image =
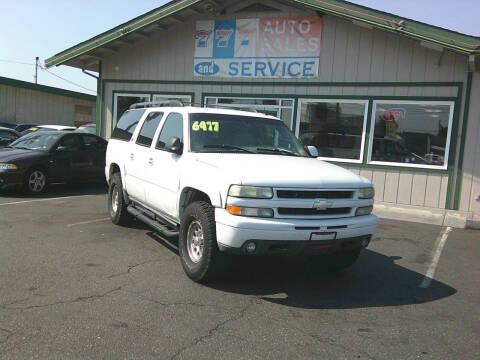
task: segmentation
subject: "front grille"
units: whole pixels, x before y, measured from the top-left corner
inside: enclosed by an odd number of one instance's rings
[[[278,214],[281,215],[345,215],[350,213],[351,208],[347,207],[335,208],[330,208],[322,210],[313,208],[285,208],[281,207],[283,208],[278,208]]]
[[[352,198],[354,194],[354,191],[327,191],[321,190],[317,191],[289,190],[277,190],[277,198],[300,199],[343,199]]]

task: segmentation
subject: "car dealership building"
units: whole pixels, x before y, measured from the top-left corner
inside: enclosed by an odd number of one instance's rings
[[[305,145],[317,145],[320,158],[347,168],[371,180],[376,188],[376,211],[393,211],[400,217],[407,213],[424,221],[456,225],[479,225],[480,219],[480,39],[339,0],[273,0],[261,1],[175,0],[45,60],[46,67],[65,65],[98,72],[97,129],[108,139],[120,115],[133,103],[171,99],[201,105],[255,109],[281,118]]]

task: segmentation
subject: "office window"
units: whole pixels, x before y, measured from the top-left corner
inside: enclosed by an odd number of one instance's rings
[[[279,118],[291,129],[293,125],[293,119],[294,99],[266,98],[223,97],[215,97],[207,96],[204,101],[205,105],[222,108],[231,108],[239,110],[245,109],[246,110],[254,110],[261,113]]]
[[[378,164],[403,166],[446,169],[448,164],[448,158],[454,106],[454,102],[386,101],[374,101],[372,125],[370,133],[369,163]]]
[[[297,134],[303,145],[312,145],[317,147],[320,159],[361,163],[363,156],[363,151],[365,135],[368,101],[364,100],[357,101],[352,100],[299,99],[299,106],[297,128]]]
[[[158,102],[172,100],[178,100],[182,102],[185,106],[187,106],[191,105],[191,97],[192,96],[188,95],[170,94],[166,93],[168,94],[155,94],[151,97],[153,102]]]
[[[144,102],[150,102],[150,95],[146,93],[144,94],[132,94],[126,93],[122,94],[117,92],[114,96],[113,119],[113,125],[114,127],[119,119],[120,119],[124,112],[128,110],[132,104]]]

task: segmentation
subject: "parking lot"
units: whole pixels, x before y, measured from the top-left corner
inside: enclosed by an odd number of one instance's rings
[[[298,260],[275,258],[237,259],[224,278],[207,286],[194,283],[185,276],[177,255],[176,239],[164,239],[140,223],[125,229],[110,223],[106,209],[106,187],[89,184],[80,188],[58,187],[41,197],[16,196],[6,193],[0,194],[0,359],[38,358],[43,359],[94,359],[185,358],[208,359],[224,358],[243,359],[480,359],[480,261],[480,231],[453,229],[448,235],[437,266],[432,265],[443,228],[424,224],[382,220],[373,241],[351,270],[338,274],[320,273]],[[434,278],[430,283],[423,280],[429,268],[435,269]]]

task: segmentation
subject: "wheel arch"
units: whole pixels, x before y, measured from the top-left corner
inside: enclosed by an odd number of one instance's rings
[[[178,209],[179,217],[180,221],[184,212],[188,205],[194,202],[199,201],[204,201],[215,207],[215,206],[219,206],[220,201],[219,196],[216,197],[203,191],[193,187],[187,186],[182,190],[179,199]]]

